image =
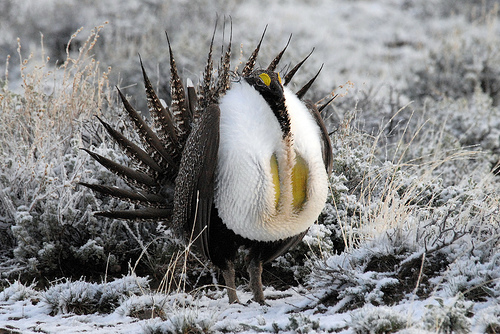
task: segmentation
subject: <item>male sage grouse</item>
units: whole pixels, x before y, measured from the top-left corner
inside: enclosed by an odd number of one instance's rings
[[[330,140],[319,112],[331,101],[319,107],[302,99],[318,74],[295,94],[286,86],[308,56],[293,68],[281,79],[276,68],[289,42],[266,68],[256,68],[255,63],[264,35],[239,74],[230,71],[231,41],[222,56],[218,69],[214,72],[212,55],[213,37],[210,45],[206,67],[197,92],[189,79],[185,88],[178,74],[169,41],[171,77],[171,105],[167,108],[155,93],[141,63],[149,109],[154,127],[150,128],[118,89],[124,106],[142,141],[142,148],[100,119],[108,133],[137,165],[137,169],[123,166],[85,149],[94,159],[129,183],[134,191],[104,185],[82,184],[96,191],[142,204],[143,209],[97,212],[101,216],[123,219],[153,219],[170,221],[173,227],[181,227],[187,237],[192,237],[197,250],[221,270],[226,284],[230,303],[238,302],[235,283],[234,263],[238,249],[243,247],[248,249],[247,264],[254,301],[265,303],[261,277],[263,264],[271,261],[299,242],[324,208],[328,190],[328,178],[332,164],[332,153]]]

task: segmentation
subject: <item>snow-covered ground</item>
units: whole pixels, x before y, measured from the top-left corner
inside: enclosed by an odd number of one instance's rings
[[[237,0],[173,1],[138,1],[21,0],[0,2],[0,161],[0,333],[84,333],[256,332],[421,333],[495,333],[500,332],[500,38],[497,1],[437,0],[315,0],[249,1]],[[286,43],[290,34],[294,35],[284,60],[294,64],[316,48],[295,80],[299,86],[325,64],[309,98],[319,100],[334,90],[342,95],[326,110],[336,157],[331,195],[319,224],[313,227],[302,245],[267,268],[269,275],[264,277],[268,306],[255,303],[229,305],[223,288],[204,287],[215,273],[202,269],[187,274],[192,281],[197,274],[205,278],[188,293],[179,291],[166,294],[154,289],[166,269],[168,245],[154,225],[104,223],[89,214],[100,205],[112,205],[75,186],[78,181],[109,182],[110,175],[91,162],[77,148],[93,145],[102,153],[113,154],[111,147],[89,134],[96,126],[92,115],[99,112],[120,123],[118,102],[103,86],[119,86],[140,109],[145,107],[138,57],[139,52],[155,86],[164,91],[168,70],[168,55],[164,33],[167,29],[182,77],[197,80],[202,71],[217,13],[221,22],[231,17],[233,32],[233,64],[247,57],[268,25],[260,58],[264,67]],[[159,280],[154,271],[141,270],[149,279],[133,274],[96,283],[96,277],[127,272],[127,259],[147,249],[147,268],[163,268]],[[78,125],[59,127],[57,110],[79,110],[67,120]],[[69,56],[78,65],[55,69],[67,60],[66,43],[81,26],[83,30],[72,40]],[[92,28],[104,24],[94,45],[85,44]],[[250,299],[243,276],[238,292],[243,303]],[[78,48],[90,51],[79,60]],[[216,42],[223,43],[220,23]],[[22,112],[38,117],[28,122]],[[83,272],[74,269],[71,262],[83,267]],[[148,245],[152,241],[161,241],[158,247]],[[71,273],[72,279],[64,280],[64,273]]]

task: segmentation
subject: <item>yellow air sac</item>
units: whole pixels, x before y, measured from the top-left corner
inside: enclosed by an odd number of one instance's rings
[[[280,185],[279,174],[277,158],[275,154],[274,153],[271,157],[270,166],[271,164],[271,172],[272,178],[275,194],[275,207],[278,208],[278,206],[280,195]]]
[[[297,154],[295,164],[292,171],[292,184],[293,206],[296,211],[300,211],[302,209],[303,205],[307,199],[307,185],[308,175],[309,171],[306,163],[304,159]]]

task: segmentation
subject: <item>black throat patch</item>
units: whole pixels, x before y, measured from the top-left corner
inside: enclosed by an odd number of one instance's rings
[[[278,73],[265,70],[257,70],[252,72],[249,76],[245,76],[244,79],[253,87],[257,90],[268,104],[279,122],[283,134],[283,138],[287,137],[290,133],[290,118],[285,103],[284,90]]]

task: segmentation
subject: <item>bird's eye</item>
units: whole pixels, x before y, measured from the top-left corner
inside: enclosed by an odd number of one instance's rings
[[[263,73],[259,75],[259,76],[264,84],[267,86],[269,86],[271,82],[271,80],[270,76],[266,73]]]

